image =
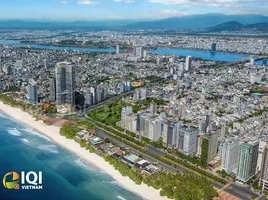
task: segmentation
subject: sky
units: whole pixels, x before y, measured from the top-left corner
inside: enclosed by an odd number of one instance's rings
[[[47,20],[62,20],[66,21],[81,20],[96,20],[119,19],[147,20],[152,19],[159,19],[177,16],[182,16],[196,14],[214,13],[233,14],[255,14],[268,15],[268,0],[0,0],[0,19],[24,19]]]

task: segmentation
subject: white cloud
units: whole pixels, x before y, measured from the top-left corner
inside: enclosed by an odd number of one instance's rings
[[[114,2],[121,3],[134,3],[136,1],[132,0],[113,0]]]
[[[78,5],[79,4],[86,5],[93,5],[98,4],[101,2],[97,2],[89,0],[77,0]]]
[[[61,4],[68,4],[68,2],[66,1],[61,1]]]
[[[158,12],[162,15],[170,17],[173,16],[182,16],[190,14],[189,13],[181,11],[171,10],[161,10]]]
[[[239,7],[244,4],[247,3],[268,3],[268,1],[266,0],[147,0],[152,3],[156,3],[168,5],[172,5],[191,6],[206,6],[223,7]]]

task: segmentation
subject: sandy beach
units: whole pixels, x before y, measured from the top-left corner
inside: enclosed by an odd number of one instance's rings
[[[110,165],[101,157],[84,149],[81,148],[79,144],[72,140],[67,139],[59,134],[60,128],[55,126],[48,126],[41,121],[37,121],[29,114],[24,112],[17,108],[14,108],[4,104],[0,100],[0,111],[17,120],[29,126],[52,139],[54,142],[67,149],[78,155],[85,160],[99,168],[101,170],[108,174],[116,180],[123,187],[139,195],[145,199],[156,200],[167,200],[168,198],[160,196],[160,191],[156,190],[155,189],[144,184],[137,185],[131,180],[127,177],[122,176],[121,174]]]

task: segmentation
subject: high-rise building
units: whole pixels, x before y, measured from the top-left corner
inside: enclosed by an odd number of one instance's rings
[[[118,55],[120,53],[120,49],[119,45],[116,45],[116,54]]]
[[[90,92],[89,91],[86,95],[86,105],[88,106],[92,106],[93,104],[93,94]]]
[[[170,121],[168,125],[167,138],[167,147],[171,149],[175,149],[174,148],[176,144],[176,128],[175,123],[170,123]]]
[[[255,64],[255,59],[254,58],[250,58],[250,64],[253,65]]]
[[[188,156],[192,156],[192,157],[196,154],[197,148],[198,133],[198,129],[194,127],[182,127],[181,129],[180,127],[180,132],[183,132],[184,137],[183,144],[183,153]]]
[[[190,71],[191,70],[192,62],[192,57],[191,56],[187,56],[186,58],[185,65],[185,71]]]
[[[141,57],[146,58],[147,56],[147,51],[145,50],[143,50],[143,56]]]
[[[97,95],[97,91],[96,87],[92,87],[91,86],[90,91],[92,94],[93,105],[94,105],[98,102],[96,101]]]
[[[162,125],[161,119],[157,119],[157,118],[155,119],[150,122],[149,129],[149,139],[155,142],[161,137],[161,123]]]
[[[131,114],[133,113],[132,107],[130,106],[129,106],[125,108],[122,108],[121,115],[121,126],[124,127],[126,126],[127,122],[127,121],[126,117]]]
[[[150,110],[152,114],[156,114],[157,112],[157,104],[155,102],[151,102],[150,105]]]
[[[255,175],[257,163],[258,155],[258,151],[259,145],[258,141],[253,141],[255,142],[249,141],[251,142],[247,142],[240,144],[239,154],[238,161],[237,171],[236,178],[240,181],[245,182],[253,176]]]
[[[222,139],[226,138],[225,137],[228,133],[228,129],[229,129],[227,125],[225,124],[224,124],[221,126],[220,137]]]
[[[217,153],[218,141],[218,137],[216,133],[212,132],[209,133],[205,135],[205,138],[208,139],[208,154],[207,161],[209,162],[211,161],[216,157]]]
[[[56,78],[56,97],[57,107],[61,110],[63,110],[59,112],[68,112],[73,111],[75,102],[75,70],[71,63],[65,62],[61,62],[56,64],[56,70],[55,68]]]
[[[143,114],[139,111],[138,110],[137,115],[136,122],[137,120],[136,125],[136,131],[139,132],[141,131],[141,114]]]
[[[147,89],[145,88],[141,88],[140,91],[140,99],[143,100],[147,99],[148,94],[147,93]]]
[[[143,58],[143,52],[144,50],[142,46],[134,46],[134,55],[139,58]]]
[[[215,52],[216,50],[216,43],[212,43],[211,47],[211,51]]]
[[[37,84],[33,79],[29,79],[29,83],[27,84],[29,84],[27,89],[28,95],[28,100],[32,103],[38,103],[38,97],[37,88]]]
[[[222,169],[226,171],[227,173],[231,173],[232,171],[236,169],[238,161],[239,147],[239,142],[237,138],[233,138],[227,141],[223,144],[222,155]]]
[[[55,102],[56,100],[56,83],[55,78],[50,78],[49,81],[50,92],[49,99],[51,102]]]
[[[260,179],[260,183],[259,181],[260,186],[262,189],[263,190],[268,190],[268,146],[266,145],[263,152],[262,164],[261,168]]]

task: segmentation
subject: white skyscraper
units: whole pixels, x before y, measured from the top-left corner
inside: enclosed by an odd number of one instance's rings
[[[143,47],[141,46],[134,46],[134,55],[139,58],[143,58]]]
[[[263,191],[264,190],[268,190],[268,147],[267,145],[264,149],[263,154],[262,164],[260,176],[260,185]]]
[[[125,127],[127,123],[127,116],[133,113],[132,107],[130,105],[129,107],[123,108],[122,107],[121,116],[121,126]]]
[[[118,55],[120,53],[120,49],[119,45],[116,45],[116,54]]]
[[[187,56],[186,58],[185,65],[185,71],[187,71],[191,70],[191,66],[192,58],[191,56]]]
[[[222,169],[226,171],[227,173],[231,173],[232,171],[236,169],[238,161],[239,147],[239,140],[238,142],[237,138],[232,138],[232,140],[227,141],[223,144],[222,155]]]
[[[184,154],[188,156],[194,156],[197,150],[198,131],[198,129],[193,127],[187,127],[189,128],[185,128],[184,132],[183,149]],[[179,130],[182,131],[182,128]]]
[[[160,119],[155,119],[151,121],[149,125],[149,139],[155,142],[156,141],[161,137],[161,124],[162,124]]]

